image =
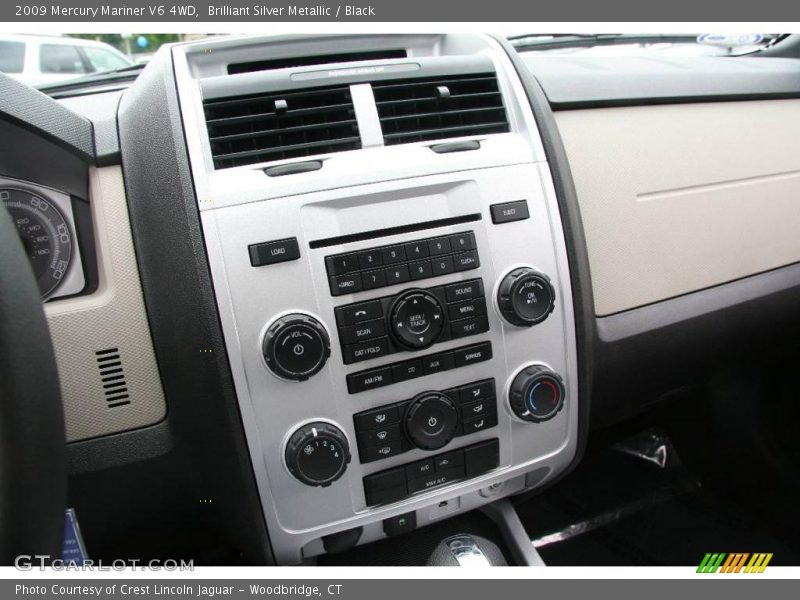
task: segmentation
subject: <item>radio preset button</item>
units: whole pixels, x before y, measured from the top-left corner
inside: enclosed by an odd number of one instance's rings
[[[404,261],[406,258],[405,248],[401,245],[393,246],[382,248],[382,256],[384,264],[388,265]]]
[[[436,257],[431,260],[432,270],[432,276],[438,276],[453,273],[454,271],[454,264],[452,256],[445,256],[441,257]]]
[[[359,270],[359,264],[357,254],[339,254],[341,255],[327,256],[325,259],[327,271],[329,275],[340,275]]]
[[[446,254],[451,252],[451,243],[449,238],[444,237],[442,238],[438,238],[432,239],[428,241],[429,251],[430,255],[433,256],[441,254]]]
[[[386,286],[386,273],[383,271],[369,271],[361,274],[362,284],[364,290],[374,289]]]
[[[370,269],[381,266],[383,263],[382,253],[378,248],[373,250],[368,250],[357,253],[359,265],[360,269]]]
[[[410,280],[410,275],[408,265],[398,265],[395,267],[391,267],[384,270],[387,286],[404,283]]]
[[[412,280],[428,278],[432,276],[432,264],[430,260],[427,260],[409,263],[409,273]]]
[[[472,232],[450,235],[450,239],[452,251],[473,250],[476,246],[474,234]]]
[[[404,248],[407,260],[413,260],[419,258],[424,258],[429,256],[429,251],[427,243],[424,241],[405,243]]]

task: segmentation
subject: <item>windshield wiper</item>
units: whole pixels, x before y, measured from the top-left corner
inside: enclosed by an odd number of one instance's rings
[[[694,34],[622,34],[618,33],[606,34],[584,34],[568,33],[566,34],[526,34],[508,37],[510,43],[519,50],[545,50],[572,47],[589,47],[599,45],[648,43],[696,43],[698,35]]]
[[[101,86],[105,87],[110,84],[126,84],[135,80],[146,65],[142,64],[136,64],[111,70],[94,73],[65,81],[38,86],[37,89],[55,98],[72,95],[76,92],[84,91]]]

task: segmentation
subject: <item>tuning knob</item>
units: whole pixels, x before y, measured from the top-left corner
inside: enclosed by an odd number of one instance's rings
[[[499,309],[504,318],[510,323],[517,326],[527,327],[540,323],[545,320],[554,309],[555,301],[555,292],[547,276],[528,267],[522,267],[513,270],[506,275],[499,285],[497,299]]]
[[[324,327],[319,321],[308,315],[297,313],[288,315],[276,320],[268,329],[264,337],[262,349],[266,364],[275,374],[284,379],[295,381],[303,381],[320,371],[324,366],[330,354],[330,339]]]
[[[285,453],[285,459],[287,467],[294,477],[306,485],[324,487],[329,485],[341,477],[345,471],[350,460],[349,446],[346,437],[342,431],[333,425],[325,422],[313,422],[298,429],[294,432],[287,443]]]
[[[512,410],[517,417],[530,422],[542,422],[552,418],[563,408],[565,392],[562,379],[554,372],[542,365],[532,365],[520,371],[514,379],[509,390],[509,403]]]

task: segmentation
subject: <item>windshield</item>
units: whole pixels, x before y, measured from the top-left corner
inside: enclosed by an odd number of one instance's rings
[[[0,35],[0,71],[38,88],[49,89],[60,86],[100,81],[120,72],[132,80],[163,44],[206,38],[208,34],[77,34],[53,36],[37,35]],[[787,35],[762,33],[729,35],[719,34],[629,34],[532,33],[521,32],[507,37],[519,52],[535,52],[562,55],[583,55],[600,57],[658,55],[693,57],[714,56],[736,56],[752,54],[781,42]]]
[[[619,56],[666,55],[690,57],[717,56],[740,56],[758,52],[783,40],[786,34],[763,33],[730,35],[709,33],[701,34],[591,34],[568,33],[562,34],[522,33],[508,36],[509,42],[522,52],[538,52],[545,53],[604,57]]]
[[[0,34],[0,71],[37,88],[46,88],[119,72],[127,72],[135,76],[138,67],[146,64],[157,50],[164,44],[208,37],[204,34],[108,34],[39,35],[17,34],[12,35]]]

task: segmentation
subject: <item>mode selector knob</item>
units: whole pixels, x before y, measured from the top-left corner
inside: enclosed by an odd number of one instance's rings
[[[341,477],[345,471],[350,460],[349,446],[346,437],[342,431],[334,425],[324,422],[313,422],[299,428],[292,434],[287,443],[285,453],[286,466],[295,478],[307,485],[324,487],[329,485]]]
[[[454,402],[446,395],[436,392],[427,392],[419,395],[411,401],[406,410],[404,418],[405,433],[416,447],[426,450],[435,450],[441,448],[451,441],[457,432],[458,422],[458,410]]]
[[[560,376],[543,365],[531,365],[519,372],[511,384],[509,391],[509,399],[510,407],[517,417],[530,422],[541,422],[553,418],[563,407],[565,394],[563,382]]]
[[[276,320],[268,329],[264,337],[262,349],[266,365],[280,378],[296,381],[303,381],[320,371],[324,366],[330,354],[330,339],[324,327],[319,321],[308,315],[298,313],[288,315]]]
[[[505,319],[510,323],[517,326],[527,327],[540,323],[545,320],[554,309],[555,301],[555,292],[547,276],[528,267],[522,267],[513,270],[506,275],[499,285],[497,299],[499,309]]]

